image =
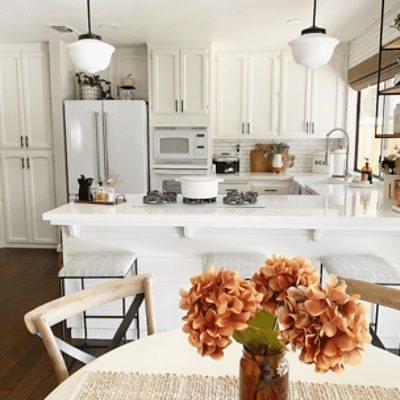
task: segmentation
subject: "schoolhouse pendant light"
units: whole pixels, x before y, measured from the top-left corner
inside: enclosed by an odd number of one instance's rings
[[[339,40],[333,37],[328,36],[325,29],[316,26],[316,14],[317,0],[314,0],[313,21],[313,25],[301,32],[301,36],[293,40],[288,43],[292,51],[293,56],[296,62],[301,65],[314,69],[326,64],[330,61],[333,55],[335,48],[339,42]]]
[[[68,44],[67,47],[74,66],[79,71],[93,74],[99,71],[105,70],[108,66],[111,60],[111,56],[115,49],[114,47],[102,41],[101,36],[93,34],[91,30],[90,0],[87,0],[88,26],[88,33],[80,35],[78,41]]]

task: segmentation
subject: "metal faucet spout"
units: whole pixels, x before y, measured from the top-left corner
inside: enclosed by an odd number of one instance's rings
[[[328,132],[327,137],[326,149],[325,158],[325,162],[326,166],[328,163],[329,147],[331,134],[332,134],[337,131],[341,132],[345,135],[346,139],[346,150],[345,171],[345,178],[346,180],[349,176],[350,178],[349,167],[349,148],[350,143],[349,136],[347,132],[347,131],[342,128],[335,128]]]

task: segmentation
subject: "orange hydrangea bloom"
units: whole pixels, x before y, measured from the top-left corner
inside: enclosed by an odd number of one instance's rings
[[[276,257],[275,255],[271,258],[267,259],[264,266],[258,272],[253,275],[252,279],[258,292],[262,293],[264,297],[262,303],[264,309],[274,314],[285,298],[288,288],[299,286],[307,286],[319,282],[319,274],[316,269],[312,266],[311,262],[301,257],[297,257],[290,259],[284,256]]]
[[[260,307],[262,295],[256,291],[253,284],[244,280],[235,272],[222,269],[217,271],[210,269],[207,273],[191,278],[192,287],[188,292],[182,289],[180,291],[180,307],[188,312],[183,319],[186,322],[182,330],[189,335],[189,343],[198,349],[199,353],[203,356],[207,355],[217,360],[223,356],[223,351],[230,343],[234,330],[242,330],[248,328],[248,322]]]
[[[346,288],[344,284],[339,283],[336,276],[331,275],[328,285],[323,288],[318,284],[307,287],[302,286],[289,288],[283,305],[278,309],[276,314],[282,327],[281,336],[283,340],[291,343],[293,350],[301,350],[300,360],[308,364],[315,363],[315,371],[324,373],[328,371],[341,372],[345,364],[356,365],[361,361],[361,351],[364,350],[364,345],[370,342],[371,338],[368,332],[368,325],[365,315],[367,311],[365,305],[359,303],[360,296],[356,295],[351,296],[346,293]]]

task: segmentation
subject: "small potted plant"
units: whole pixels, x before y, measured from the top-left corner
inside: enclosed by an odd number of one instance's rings
[[[79,87],[79,100],[98,100],[106,97],[106,93],[103,89],[103,85],[110,85],[110,82],[102,78],[98,75],[89,75],[82,73],[76,73],[77,82]]]
[[[281,142],[283,143],[274,143],[270,146],[268,154],[272,155],[272,167],[275,168],[279,169],[283,167],[284,161],[283,154],[289,150],[289,145],[286,143]]]

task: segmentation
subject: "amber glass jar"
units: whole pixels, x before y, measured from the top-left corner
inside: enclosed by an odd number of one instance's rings
[[[244,346],[242,357],[240,363],[240,373],[239,377],[240,387],[240,400],[288,400],[289,396],[288,363],[286,359],[284,351],[269,351],[267,355],[257,354],[248,350]]]
[[[395,180],[394,185],[394,199],[396,203],[396,205],[400,207],[400,180]]]

